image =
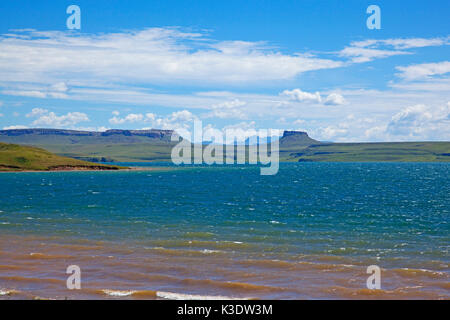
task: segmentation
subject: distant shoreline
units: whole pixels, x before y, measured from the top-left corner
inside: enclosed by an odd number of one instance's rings
[[[101,168],[87,168],[79,167],[77,168],[71,168],[43,170],[1,170],[0,168],[0,173],[25,173],[40,172],[38,173],[47,172],[107,172],[142,171],[167,171],[172,170],[175,168],[163,167],[141,167],[119,168],[120,169],[114,168],[109,169]]]

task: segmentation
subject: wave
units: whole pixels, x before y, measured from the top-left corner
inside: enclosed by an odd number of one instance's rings
[[[186,232],[183,236],[183,237],[190,238],[210,238],[214,237],[215,234],[210,232]]]
[[[159,291],[145,290],[119,290],[103,289],[98,291],[99,292],[108,296],[121,298],[126,297],[160,298],[170,300],[247,300],[253,298],[240,298],[225,296],[200,295],[192,294],[180,293]]]
[[[0,265],[0,270],[19,270],[23,268],[23,267],[12,265]]]
[[[220,296],[202,295],[188,294],[178,293],[166,292],[158,291],[157,293],[157,297],[170,300],[250,300],[255,298],[241,298],[225,296]]]
[[[33,259],[68,259],[73,257],[69,255],[54,255],[39,253],[35,253],[33,252],[29,254],[29,257]]]
[[[420,277],[425,277],[434,279],[447,278],[449,277],[446,273],[438,271],[434,271],[425,269],[402,268],[399,269],[393,269],[392,271],[397,274],[403,277],[407,277],[410,278],[415,276]]]
[[[52,278],[35,278],[19,276],[0,276],[0,279],[11,281],[24,282],[43,283],[48,283],[61,284],[65,283],[65,280],[56,279]]]
[[[252,291],[250,292],[259,291],[272,292],[281,291],[285,291],[290,290],[286,288],[270,286],[266,285],[261,285],[248,283],[229,281],[221,281],[205,279],[184,279],[180,281],[189,285],[204,285],[219,288],[231,289],[237,291],[245,292],[246,291]]]
[[[211,249],[239,249],[248,248],[253,245],[239,241],[229,241],[225,240],[221,241],[196,240],[195,240],[158,240],[151,243],[156,247],[193,247]]]
[[[0,289],[0,296],[9,296],[14,294],[18,294],[19,292],[19,291],[12,289]]]
[[[358,288],[349,288],[337,286],[329,288],[322,291],[333,296],[333,298],[356,299],[428,299],[448,299],[450,296],[441,293],[428,291],[424,291],[424,286],[407,286],[394,289],[390,290],[383,289],[373,290],[365,288],[364,289]]]
[[[102,289],[104,290],[100,290],[100,292],[106,295],[114,297],[125,297],[131,296],[152,297],[156,297],[156,291],[146,290],[118,290]]]
[[[218,250],[208,249],[196,250],[176,249],[172,249],[161,247],[154,247],[150,248],[145,248],[148,250],[152,250],[158,252],[159,254],[170,255],[178,256],[195,255],[215,254],[224,253],[224,251]]]

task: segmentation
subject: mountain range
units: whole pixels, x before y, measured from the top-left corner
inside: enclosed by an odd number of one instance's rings
[[[0,142],[31,146],[45,149],[61,156],[96,162],[134,162],[157,161],[170,161],[172,147],[178,142],[172,142],[171,137],[175,131],[154,129],[148,130],[125,130],[115,129],[102,132],[82,131],[58,129],[37,129],[28,129],[0,130]],[[279,140],[280,156],[280,161],[363,161],[433,161],[446,162],[450,161],[450,142],[388,142],[366,143],[341,143],[323,142],[310,138],[306,132],[296,131],[285,131]]]

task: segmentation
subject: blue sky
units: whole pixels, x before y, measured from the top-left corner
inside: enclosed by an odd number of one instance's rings
[[[202,120],[204,125],[220,129],[253,129],[265,128],[306,130],[316,139],[340,141],[375,141],[450,140],[450,102],[449,21],[450,3],[446,1],[176,1],[26,1],[18,0],[0,2],[0,128],[53,127],[89,130],[161,128],[165,129],[190,128],[194,119]],[[81,30],[66,30],[67,8],[72,3],[81,8]],[[374,4],[381,8],[381,30],[371,30],[366,27],[367,7]]]

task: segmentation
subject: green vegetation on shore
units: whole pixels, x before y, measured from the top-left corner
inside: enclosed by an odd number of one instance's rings
[[[121,167],[115,166],[92,163],[88,162],[55,155],[43,149],[33,147],[10,144],[0,143],[0,171],[48,171],[71,170],[115,170],[122,169]]]
[[[336,162],[450,162],[450,142],[392,142],[390,143],[332,143],[312,145],[297,151],[281,152],[280,157],[281,161],[291,161]]]
[[[150,162],[154,161],[171,162],[171,151],[176,142],[171,141],[172,130],[111,130],[104,132],[95,132],[52,129],[17,129],[15,130],[0,130],[0,141],[2,142],[33,146],[46,149],[60,156],[74,158],[80,160],[95,162]],[[396,142],[364,143],[324,143],[310,138],[306,132],[286,131],[279,141],[280,161],[295,162],[311,161],[316,162],[320,161],[341,162],[450,162],[450,142]]]

